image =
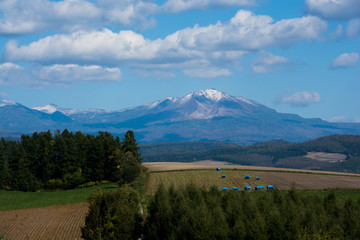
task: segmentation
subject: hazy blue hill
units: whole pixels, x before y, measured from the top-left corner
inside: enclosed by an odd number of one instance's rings
[[[145,145],[145,151],[142,152],[144,161],[155,162],[165,162],[169,161],[174,162],[190,162],[202,160],[212,160],[230,162],[235,164],[261,166],[324,170],[351,172],[360,173],[360,135],[332,135],[301,143],[293,143],[281,140],[268,141],[247,146],[241,146],[224,143],[203,143],[199,142],[185,143],[161,143]],[[339,153],[347,155],[346,161],[342,162],[334,162],[318,161],[303,157],[309,152],[316,152]]]

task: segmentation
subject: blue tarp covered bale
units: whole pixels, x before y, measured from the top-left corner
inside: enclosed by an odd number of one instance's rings
[[[221,178],[226,178],[226,175],[221,175]]]
[[[255,190],[260,190],[265,189],[264,186],[257,186],[256,185]]]
[[[261,179],[258,175],[257,177],[256,175],[255,180],[260,180]]]
[[[246,186],[245,185],[244,190],[251,190],[251,187],[250,186]]]
[[[269,190],[274,190],[275,189],[273,185],[268,185],[267,188]]]
[[[245,179],[250,179],[250,176],[246,175],[248,176],[245,176]]]
[[[219,171],[222,169],[220,168],[215,169],[218,171]]]
[[[233,190],[239,190],[239,187],[233,187]]]
[[[222,190],[224,191],[228,190],[228,188],[223,187]]]

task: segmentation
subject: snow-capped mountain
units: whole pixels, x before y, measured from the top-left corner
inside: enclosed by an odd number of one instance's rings
[[[247,98],[232,96],[214,89],[208,89],[191,93],[181,98],[169,97],[133,108],[121,109],[117,111],[108,111],[100,109],[77,110],[66,108],[62,108],[54,104],[38,107],[28,108],[18,103],[4,100],[0,102],[0,130],[28,133],[66,128],[73,131],[80,131],[88,133],[95,133],[99,131],[108,131],[116,135],[121,135],[130,129],[134,130],[138,140],[142,142],[181,141],[228,141],[243,144],[275,139],[282,139],[290,141],[302,141],[332,134],[360,134],[360,124],[329,123],[320,119],[306,119],[294,114],[283,114]]]

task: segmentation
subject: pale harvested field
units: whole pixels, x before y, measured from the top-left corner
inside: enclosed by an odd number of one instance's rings
[[[58,240],[70,240],[81,239],[81,227],[85,225],[85,220],[88,210],[88,203],[78,203],[76,204],[72,204],[66,205],[27,209],[7,211],[0,212],[0,236],[10,240]]]
[[[216,172],[215,168],[219,167],[223,169],[236,169],[245,174],[248,173],[253,176],[260,176],[265,183],[277,186],[280,189],[289,189],[292,183],[295,183],[297,188],[302,189],[317,189],[340,188],[360,188],[360,174],[354,174],[331,172],[315,171],[292,169],[250,166],[205,164],[191,163],[171,163],[164,162],[160,163],[143,163],[144,166],[150,170],[150,177],[148,187],[153,188],[151,181],[159,181],[161,180],[152,180],[151,175],[156,174],[151,172],[157,172],[177,170],[206,169],[212,169],[215,174]],[[162,180],[165,182],[171,182],[176,176],[176,172],[173,172],[173,177],[170,173]],[[219,181],[218,177],[213,177],[215,181]],[[149,193],[153,193],[153,189],[148,189]],[[206,181],[213,183],[211,178]],[[180,184],[178,179],[176,184]],[[239,173],[240,176],[244,175]],[[155,178],[159,179],[159,177]]]
[[[341,162],[346,160],[347,156],[344,154],[335,153],[317,152],[308,152],[307,155],[303,156],[317,161],[333,162],[337,162],[339,161]]]
[[[209,162],[204,164],[197,162],[190,163],[172,162],[148,162],[141,164],[145,167],[151,172],[162,171],[184,170],[197,169],[215,169],[219,167],[223,169],[237,169],[257,171],[265,170],[266,171],[275,171],[279,172],[283,171],[288,172],[311,173],[327,174],[336,175],[356,176],[360,177],[360,174],[337,172],[318,171],[312,170],[295,169],[285,168],[266,167],[254,166],[234,165],[224,164],[216,164],[211,161],[206,161]]]

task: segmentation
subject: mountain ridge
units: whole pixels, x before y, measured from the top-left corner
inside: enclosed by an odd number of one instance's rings
[[[81,131],[87,133],[95,134],[99,131],[107,131],[115,135],[121,135],[130,129],[135,132],[139,141],[145,143],[171,141],[210,141],[233,142],[239,144],[249,144],[276,139],[282,139],[287,141],[298,142],[334,134],[360,134],[360,124],[330,123],[318,118],[303,118],[295,114],[280,113],[266,106],[244,97],[235,97],[214,89],[208,89],[188,94],[180,98],[170,97],[135,107],[111,111],[100,109],[77,110],[68,108],[62,108],[54,104],[30,108],[11,101],[0,101],[0,129],[8,131],[31,133],[35,131],[60,130],[67,128],[72,131]]]

